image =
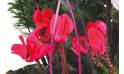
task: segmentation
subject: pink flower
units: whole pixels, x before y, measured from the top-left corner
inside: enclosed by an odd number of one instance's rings
[[[36,5],[37,9],[34,14],[33,17],[34,22],[36,25],[36,29],[37,35],[39,39],[42,43],[45,43],[49,41],[50,39],[50,23],[52,18],[54,14],[52,10],[49,8],[45,8],[44,12],[43,10],[42,12],[37,4]]]
[[[99,55],[103,55],[105,53],[106,49],[106,34],[107,36],[106,28],[106,24],[102,21],[98,21],[94,22],[90,21],[89,23],[88,21],[87,28],[87,32],[89,44],[92,49],[91,53],[92,51],[92,55],[98,54]]]
[[[80,36],[79,39],[80,43],[79,41],[80,45],[81,52],[82,52],[86,54],[88,53],[88,51],[86,47],[86,38],[84,36]],[[77,41],[78,41],[76,37],[75,37],[72,39],[73,51],[77,56],[78,54],[78,46]]]
[[[94,22],[90,21],[89,23],[88,21],[86,32],[87,30],[88,42],[85,41],[87,41],[85,36],[83,36],[79,37],[81,52],[85,53],[83,54],[88,54],[88,49],[86,43],[89,43],[90,48],[91,46],[91,51],[90,52],[92,56],[97,55],[103,55],[105,53],[106,49],[106,34],[107,36],[106,28],[106,24],[102,21],[98,21]],[[73,50],[76,55],[78,55],[77,49],[78,50],[77,40],[78,42],[77,38],[73,38],[72,40]]]
[[[51,20],[54,14],[54,12],[49,8],[45,8],[45,10],[43,11],[41,11],[39,6],[37,5],[39,4],[36,4],[36,8],[37,8],[33,15],[33,20],[36,25],[36,28],[40,28],[41,29],[45,27],[50,25]]]
[[[68,15],[67,14],[63,14],[63,15],[57,17],[57,21],[54,34],[53,36],[54,36],[55,41],[62,43],[66,41],[67,41],[67,39],[69,35],[73,30],[74,26],[72,21]],[[56,16],[54,16],[51,22],[50,28],[51,34],[53,31],[53,24],[55,17]]]
[[[47,54],[49,53],[50,49],[50,45],[48,44],[41,44],[43,45],[39,44],[39,42],[37,38],[34,34],[33,32],[29,34],[27,39],[26,44],[23,37],[24,36],[19,36],[20,40],[21,40],[22,44],[13,44],[11,50],[13,51],[11,52],[20,56],[20,57],[28,62],[31,62],[37,60],[35,59],[40,59],[41,58]]]

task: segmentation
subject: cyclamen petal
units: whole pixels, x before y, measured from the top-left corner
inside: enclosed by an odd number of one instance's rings
[[[96,21],[95,24],[93,21],[91,24],[91,22],[87,24],[88,28],[87,26],[87,32],[89,44],[92,49],[91,53],[92,51],[92,55],[98,54],[99,55],[103,55],[105,53],[106,49],[106,37],[107,33],[106,28],[106,24],[104,22],[100,21]]]
[[[19,35],[19,39],[20,39],[23,45],[26,45],[24,39],[22,35]]]
[[[99,31],[101,31],[101,34],[102,32],[105,37],[107,32],[105,31],[107,31],[106,24],[102,21],[96,21],[95,23],[98,30],[99,28]]]
[[[45,43],[49,41],[50,37],[50,23],[52,19],[53,16],[55,15],[51,8],[46,8],[42,11],[41,12],[40,8],[37,7],[36,11],[34,13],[33,18],[34,22],[36,25],[36,31],[35,29],[36,32],[35,33],[40,41],[43,43]],[[38,11],[39,9],[39,13]],[[37,19],[38,19],[38,20],[37,21]]]
[[[55,26],[55,29],[53,25],[54,25],[55,16],[53,16],[50,27],[51,35],[53,33],[54,35],[53,35],[55,40],[60,43],[62,43],[66,41],[67,41],[67,39],[69,35],[73,30],[74,26],[71,19],[70,18],[67,14],[63,14],[62,16],[58,16],[57,19],[56,28]],[[54,30],[54,33],[53,32],[53,28]]]
[[[86,47],[86,38],[84,36],[80,36],[79,39],[80,43],[79,41],[80,44],[81,52],[87,54],[88,53],[88,49]],[[76,37],[75,37],[72,39],[73,51],[77,56],[78,54],[78,44],[77,43],[78,41]]]
[[[40,49],[39,49],[37,57],[40,59],[41,58],[45,55],[49,54],[50,50],[50,46],[51,48],[50,44],[42,44],[44,45],[40,45]]]
[[[43,13],[40,9],[36,9],[36,10],[33,15],[33,20],[36,25],[36,27],[41,27],[42,28],[46,26],[43,22],[44,22],[44,21],[43,17],[44,19]]]
[[[28,35],[27,42],[30,43],[31,43],[38,46],[39,44],[40,46],[37,36],[35,36],[34,32],[32,32]]]
[[[44,12],[43,13],[44,17],[44,21],[49,25],[50,25],[50,22],[54,14],[54,12],[49,8],[45,8]]]
[[[16,44],[12,45],[11,49],[12,53],[19,55],[22,59],[26,60],[27,50],[24,45],[19,44]]]
[[[54,14],[54,12],[49,8],[45,8],[44,12],[43,10],[42,12],[37,4],[37,8],[33,15],[33,20],[36,25],[36,28],[44,29],[43,28],[50,25],[50,22]]]
[[[35,36],[36,32],[32,32],[28,35],[26,43],[24,43],[24,40],[22,36],[19,36],[19,37],[22,42],[22,44],[13,44],[11,49],[12,53],[19,55],[21,58],[28,62],[36,61],[36,59],[40,59],[44,56],[49,53],[50,49],[50,45],[46,45],[48,44],[44,45],[46,44],[41,45],[38,40],[37,36]]]

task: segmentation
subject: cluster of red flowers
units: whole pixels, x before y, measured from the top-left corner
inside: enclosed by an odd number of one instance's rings
[[[36,5],[36,9],[37,8],[33,15],[33,20],[36,25],[36,29],[28,35],[27,40],[24,40],[23,36],[19,36],[20,40],[21,40],[22,44],[13,44],[11,50],[12,48],[12,53],[14,53],[18,55],[22,58],[28,62],[36,61],[36,60],[40,59],[44,56],[50,53],[51,47],[51,42],[50,44],[51,37],[51,33],[52,35],[55,43],[59,43],[62,44],[66,42],[67,41],[70,34],[71,33],[72,33],[74,29],[74,25],[72,20],[69,15],[65,13],[61,15],[57,16],[57,20],[56,25],[54,28],[55,14],[51,9],[52,8],[45,8],[42,12],[38,5]],[[71,40],[73,48],[72,51],[74,51],[75,54],[78,55],[78,41],[80,41],[80,48],[82,53],[87,54],[88,54],[89,46],[91,49],[90,53],[92,56],[97,55],[103,55],[105,53],[106,49],[106,24],[102,21],[98,21],[94,22],[90,21],[90,23],[89,21],[85,30],[85,34],[87,35],[83,35],[78,38],[75,37]],[[51,51],[54,52],[54,49]],[[53,31],[54,29],[54,33],[52,33]],[[77,40],[78,39],[80,40]]]
[[[79,37],[81,52],[82,52],[86,54],[88,54],[89,51],[88,48],[92,48],[91,49],[90,53],[92,56],[97,55],[103,55],[105,53],[106,49],[106,34],[107,36],[106,31],[106,24],[102,21],[98,21],[94,22],[90,21],[91,22],[88,22],[86,30],[86,35],[83,36],[83,35]],[[73,43],[74,50],[72,51],[76,52],[74,53],[78,55],[77,50],[78,50],[77,43],[78,40],[75,38],[72,39],[72,45]],[[89,43],[89,47],[88,46]]]

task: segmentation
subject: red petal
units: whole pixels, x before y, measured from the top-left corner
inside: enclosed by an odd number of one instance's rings
[[[57,17],[57,20],[55,25],[54,26],[55,16],[56,16],[55,14],[52,18],[50,25],[50,32],[52,35],[54,31],[56,33],[57,28],[56,30],[57,27],[58,29],[58,25],[60,20],[60,16]]]
[[[106,24],[102,21],[97,21],[95,22],[96,26],[101,33],[104,33],[102,34],[106,36],[107,31]]]
[[[39,49],[37,57],[40,59],[44,56],[48,54],[50,51],[50,47],[52,47],[48,44],[42,44],[44,45],[40,45],[40,49]]]
[[[104,52],[106,49],[103,49],[104,46],[106,41],[106,37],[100,32],[99,29],[97,29],[96,27],[91,27],[91,28],[89,28],[88,32],[87,31],[88,39],[89,39],[89,43],[92,49],[92,54],[101,54],[101,53],[104,53]],[[100,50],[102,50],[101,52]],[[100,52],[99,51],[100,51]],[[99,52],[99,53],[98,53]]]
[[[87,51],[85,43],[86,43],[86,38],[84,36],[80,36],[79,39],[80,43],[79,41],[80,45],[81,51],[82,52],[86,54],[88,53],[88,49]],[[78,55],[78,46],[77,42],[78,42],[77,38],[73,38],[72,40],[72,44],[74,49],[73,50],[76,55]]]
[[[95,27],[95,23],[93,21],[89,21],[87,24],[87,30],[91,28],[91,27]]]
[[[19,55],[19,56],[25,60],[26,60],[27,51],[26,47],[20,44],[15,44],[13,45],[12,45],[11,49],[12,53]]]
[[[31,32],[28,36],[27,41],[30,45],[31,42],[33,45],[39,45],[39,42],[37,36],[35,36],[34,32]]]
[[[44,19],[43,12],[39,9],[38,9],[34,12],[33,16],[33,20],[37,27],[41,27],[42,28],[45,26],[44,21],[43,17]]]
[[[55,40],[61,43],[65,42],[65,40],[66,42],[69,35],[73,30],[73,24],[71,20],[67,14],[63,14],[62,16],[58,16],[56,26],[55,28],[53,25],[55,19],[55,15],[52,19],[50,27],[51,25],[50,29],[52,29],[49,31],[53,32],[53,28],[55,30],[54,35]]]
[[[22,35],[19,35],[19,39],[20,39],[23,45],[26,45],[24,39]]]
[[[65,23],[64,22],[62,26],[67,26],[65,27],[64,28],[69,35],[72,31],[73,31],[74,27],[73,23],[71,19],[67,14],[63,14],[62,17],[62,19]]]
[[[46,8],[44,11],[44,17],[46,21],[47,19],[50,23],[50,21],[52,18],[54,14],[54,13],[51,8]]]

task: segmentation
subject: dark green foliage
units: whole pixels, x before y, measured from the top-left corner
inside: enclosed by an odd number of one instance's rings
[[[32,16],[35,10],[35,4],[38,3],[41,7],[42,10],[47,7],[50,7],[55,8],[55,6],[54,5],[56,0],[52,0],[48,2],[48,0],[42,0],[42,2],[40,2],[37,0],[16,0],[13,2],[8,3],[10,6],[11,7],[7,10],[14,14],[16,15],[12,16],[18,20],[16,21],[15,25],[22,28],[27,28],[29,31],[30,33],[30,29],[34,29],[35,28],[35,24],[33,23]]]
[[[13,17],[17,19],[16,23],[14,24],[16,25],[23,28],[28,28],[28,29],[36,27],[35,26],[33,23],[32,19],[32,15],[34,11],[34,6],[32,4],[31,0],[24,0],[26,1],[22,0],[15,0],[15,2],[11,2],[9,3],[10,7],[8,10],[12,13],[16,14],[13,16]]]

